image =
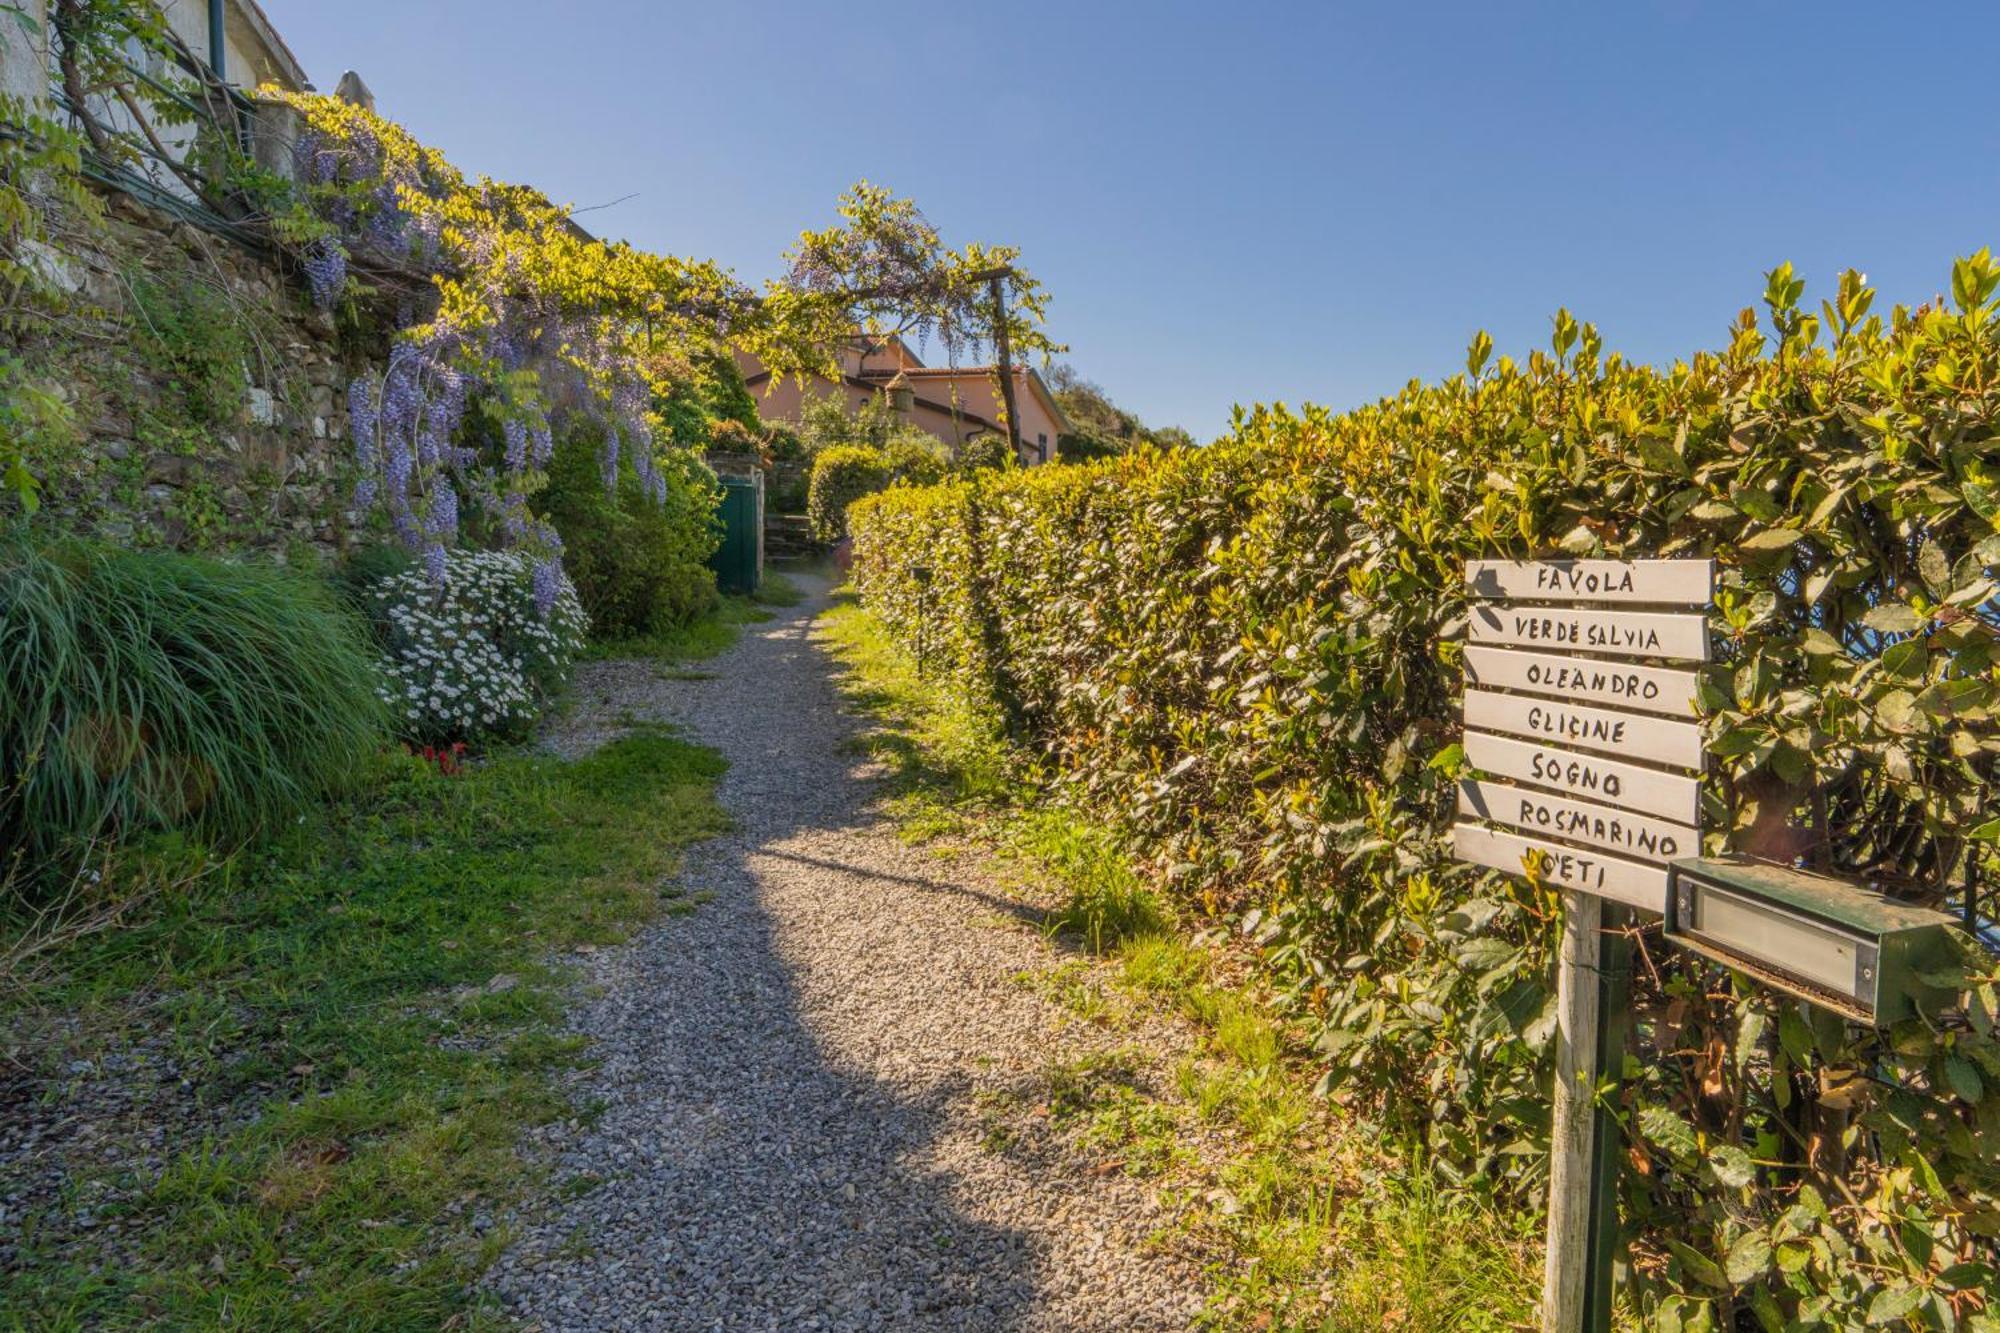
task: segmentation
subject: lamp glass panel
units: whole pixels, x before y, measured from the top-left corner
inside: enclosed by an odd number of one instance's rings
[[[1858,940],[1796,916],[1702,884],[1695,895],[1694,931],[1730,951],[1757,960],[1846,996],[1855,994]]]

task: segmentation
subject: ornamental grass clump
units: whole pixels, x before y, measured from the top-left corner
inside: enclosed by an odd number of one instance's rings
[[[0,858],[0,882],[19,867],[28,881],[92,844],[151,830],[176,829],[221,842],[240,840],[345,783],[386,738],[377,674],[364,627],[316,580],[272,567],[110,549],[78,542],[46,544],[19,532],[0,537]]]
[[[381,695],[401,736],[424,745],[522,736],[566,682],[587,636],[588,621],[571,583],[559,572],[515,553],[451,551],[444,555],[441,572],[417,566],[375,581],[366,593],[383,642]]]

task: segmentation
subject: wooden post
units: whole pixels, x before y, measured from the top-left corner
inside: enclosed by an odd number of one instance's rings
[[[1628,910],[1590,893],[1566,893],[1564,923],[1558,966],[1558,1031],[1552,1131],[1548,1235],[1542,1321],[1543,1333],[1607,1333],[1611,1329],[1613,1260],[1617,1236],[1616,1186],[1618,1135],[1614,1118],[1598,1108],[1595,1093],[1600,1080],[1620,1073],[1629,1007],[1630,945],[1623,933]]]
[[[995,336],[998,366],[1007,421],[1010,448],[1017,463],[1019,460],[1021,438],[1012,370],[1010,340],[1007,328],[1004,283],[1009,270],[1004,270],[990,277],[989,283],[994,305]]]

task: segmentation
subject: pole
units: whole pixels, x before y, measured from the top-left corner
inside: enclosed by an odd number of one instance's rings
[[[209,0],[208,16],[209,64],[216,81],[226,83],[228,77],[226,65],[226,24],[224,0]]]
[[[1612,1271],[1618,1236],[1616,1196],[1618,1133],[1615,1117],[1598,1105],[1597,1086],[1620,1076],[1629,1016],[1631,945],[1625,934],[1629,910],[1590,893],[1567,892],[1558,967],[1558,1033],[1542,1328],[1545,1333],[1610,1333],[1613,1300]]]
[[[1010,448],[1015,460],[1019,461],[1021,440],[1012,370],[1010,342],[1007,326],[1004,287],[1006,270],[989,277],[989,284],[994,304],[994,322],[999,374],[1008,427]]]

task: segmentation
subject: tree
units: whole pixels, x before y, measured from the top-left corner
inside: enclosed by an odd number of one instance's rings
[[[1148,428],[1136,415],[1117,407],[1099,385],[1082,377],[1070,364],[1059,364],[1051,368],[1046,378],[1053,394],[1075,429],[1058,438],[1058,456],[1069,462],[1113,456],[1143,445],[1165,448],[1193,447],[1193,437],[1181,427]]]
[[[928,457],[941,469],[945,463],[943,447],[936,437],[899,417],[880,394],[853,411],[841,394],[807,394],[801,402],[797,432],[807,452],[815,456],[829,449],[848,446],[878,449],[903,462]]]
[[[820,231],[805,231],[786,256],[791,268],[784,280],[770,284],[765,298],[793,329],[808,332],[829,352],[859,329],[884,337],[939,338],[951,358],[968,349],[1005,338],[1016,352],[1051,356],[1065,349],[1049,340],[1043,328],[1047,297],[1044,287],[1018,264],[1018,248],[971,243],[956,252],[945,245],[937,229],[913,203],[863,180],[842,195],[838,208],[843,224]],[[996,323],[991,286],[996,279],[1005,283],[1009,296]]]
[[[1065,349],[1048,338],[1043,327],[1047,295],[1042,285],[1017,264],[1017,248],[970,243],[961,251],[951,250],[915,204],[863,180],[841,197],[842,226],[804,233],[787,256],[791,266],[787,278],[770,286],[765,303],[778,326],[805,334],[832,359],[832,351],[857,330],[874,337],[912,336],[921,342],[937,336],[954,366],[963,350],[988,343],[995,349],[998,385],[1011,435],[1018,450],[1012,359],[1017,354],[1039,354],[1044,360]]]

